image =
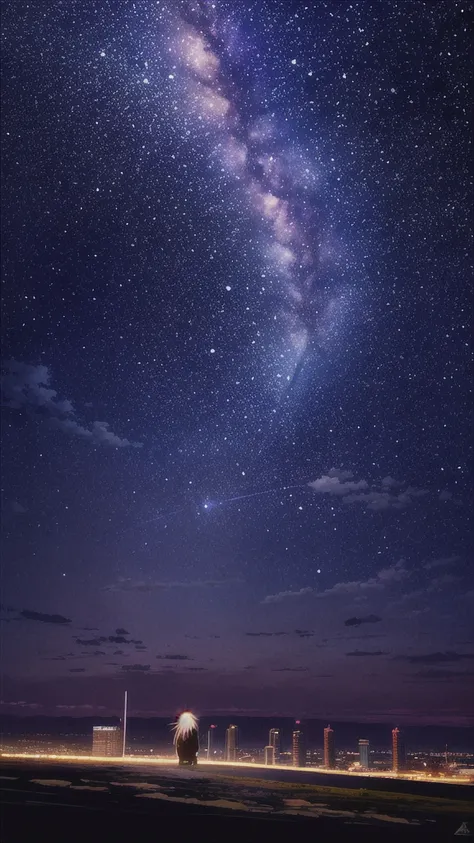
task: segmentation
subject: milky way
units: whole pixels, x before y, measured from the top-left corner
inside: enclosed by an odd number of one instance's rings
[[[177,21],[172,53],[178,57],[177,70],[169,75],[171,79],[185,71],[183,106],[212,134],[215,154],[222,165],[237,181],[260,231],[262,256],[261,292],[265,292],[274,311],[274,320],[279,326],[280,362],[277,376],[278,392],[288,392],[308,361],[321,354],[333,337],[335,325],[344,313],[349,292],[342,293],[321,266],[325,233],[318,204],[318,173],[314,161],[309,160],[292,140],[288,131],[282,132],[269,101],[264,94],[241,45],[241,31],[233,17],[221,18],[209,4],[206,11],[191,5]]]

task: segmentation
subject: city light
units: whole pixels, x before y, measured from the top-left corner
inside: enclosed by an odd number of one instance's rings
[[[19,760],[27,759],[39,761],[55,761],[63,763],[79,763],[98,766],[105,763],[109,766],[148,766],[153,767],[178,766],[178,759],[174,756],[132,756],[120,757],[81,755],[68,755],[53,753],[34,753],[0,752],[0,758]],[[407,772],[400,776],[391,771],[364,771],[362,778],[404,779],[414,781],[442,782],[448,784],[474,784],[470,777],[456,776],[437,776],[435,780],[431,777],[420,772]],[[361,779],[361,772],[344,770],[328,770],[323,767],[288,767],[288,765],[274,764],[272,770],[288,771],[290,769],[304,773],[310,779],[312,774],[325,774],[329,776],[346,776]],[[265,763],[234,761],[218,761],[213,759],[212,763],[200,762],[200,767],[209,771],[215,767],[227,769],[237,768],[269,770]]]

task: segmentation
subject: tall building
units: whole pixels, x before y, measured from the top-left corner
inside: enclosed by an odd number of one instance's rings
[[[207,736],[207,759],[209,760],[212,756],[214,752],[214,730],[217,728],[216,725],[211,724],[208,731]]]
[[[264,754],[264,762],[266,766],[273,766],[275,763],[275,750],[273,746],[269,745],[265,747]]]
[[[100,757],[115,757],[122,756],[123,748],[123,734],[122,729],[118,726],[94,726],[92,740],[92,755]]]
[[[334,733],[333,729],[328,725],[324,730],[324,766],[329,769],[335,769],[335,756]]]
[[[297,728],[292,732],[292,765],[295,767],[304,767],[306,764],[306,752],[303,732],[299,727],[301,721],[296,721]]]
[[[359,758],[360,766],[365,769],[368,769],[370,764],[370,744],[369,740],[363,739],[359,739]]]
[[[229,725],[226,731],[225,738],[225,761],[235,761],[237,758],[238,736],[238,727],[235,725]]]
[[[273,747],[274,751],[274,762],[272,763],[278,764],[280,759],[280,730],[276,728],[272,728],[269,732],[269,746]]]
[[[406,753],[403,736],[400,730],[397,727],[392,730],[392,770],[395,772],[403,771],[406,766]]]

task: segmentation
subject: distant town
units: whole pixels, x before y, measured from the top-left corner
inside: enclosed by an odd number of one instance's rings
[[[271,728],[260,745],[249,746],[241,744],[238,724],[230,723],[224,731],[211,723],[200,735],[199,763],[250,765],[258,767],[313,768],[321,772],[358,774],[368,776],[383,776],[474,783],[474,755],[468,751],[450,751],[448,747],[415,751],[406,746],[404,732],[400,728],[387,729],[387,746],[372,746],[368,739],[360,738],[355,746],[337,746],[337,731],[328,724],[322,731],[320,745],[313,745],[306,740],[304,723],[295,721],[293,730],[284,734],[280,728]],[[123,717],[119,725],[96,725],[88,737],[71,733],[54,737],[45,734],[31,735],[22,737],[2,735],[0,754],[6,757],[20,756],[76,758],[111,759],[157,763],[168,763],[175,758],[175,751],[170,739],[169,745],[153,745],[148,737],[135,734],[127,737],[125,721]]]

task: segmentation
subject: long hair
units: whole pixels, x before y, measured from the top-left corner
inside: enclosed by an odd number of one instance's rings
[[[195,715],[189,711],[184,711],[178,718],[178,720],[173,724],[174,736],[174,744],[177,744],[178,740],[182,739],[184,740],[190,736],[193,732],[197,732],[198,726],[198,721]]]

